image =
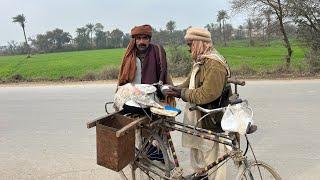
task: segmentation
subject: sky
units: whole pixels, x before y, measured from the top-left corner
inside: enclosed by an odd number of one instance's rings
[[[158,29],[164,29],[167,22],[171,20],[176,22],[177,29],[184,29],[190,26],[197,27],[203,27],[209,23],[216,23],[216,17],[219,10],[226,10],[231,18],[227,21],[235,26],[242,24],[245,20],[246,16],[232,13],[230,6],[229,0],[53,0],[0,0],[0,46],[7,45],[8,41],[13,40],[21,43],[24,40],[22,30],[19,24],[12,23],[12,17],[23,13],[26,18],[26,29],[27,37],[34,37],[38,34],[42,34],[49,30],[60,28],[74,36],[76,28],[81,27],[89,23],[96,23],[100,22],[105,28],[105,30],[111,30],[118,28],[127,33],[128,33],[133,26],[144,24],[149,24]]]

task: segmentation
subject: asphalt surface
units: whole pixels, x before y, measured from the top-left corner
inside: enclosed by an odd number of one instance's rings
[[[118,174],[96,165],[95,128],[87,129],[85,123],[104,114],[104,102],[112,100],[115,89],[115,84],[103,84],[38,86],[27,86],[0,87],[0,179],[120,179]],[[240,97],[247,98],[254,111],[254,119],[259,128],[257,132],[249,137],[258,158],[275,167],[284,179],[304,180],[302,179],[315,180],[320,179],[320,130],[320,120],[319,116],[320,110],[320,80],[297,80],[293,81],[248,81],[246,87],[239,87]],[[182,148],[180,144],[180,133],[173,133],[173,138],[176,145],[178,156],[182,161],[182,165],[187,169],[189,164],[187,149]],[[178,104],[182,110],[184,105],[181,99]],[[182,115],[177,119],[181,121]]]

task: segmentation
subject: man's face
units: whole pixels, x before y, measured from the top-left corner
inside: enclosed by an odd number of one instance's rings
[[[135,35],[136,45],[137,47],[140,52],[145,52],[149,46],[151,40],[149,36],[145,35],[137,35],[136,37]]]
[[[187,40],[186,43],[188,47],[188,50],[191,54],[192,50],[191,52],[192,48],[191,50],[192,46],[192,40]]]

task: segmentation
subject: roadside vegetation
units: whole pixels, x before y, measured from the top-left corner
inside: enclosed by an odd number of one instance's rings
[[[82,80],[90,80],[117,79],[119,68],[125,49],[120,47],[119,49],[105,49],[67,52],[40,54],[34,55],[26,61],[24,55],[6,56],[0,56],[0,76],[2,82],[25,81],[37,81]],[[252,47],[248,46],[244,46],[245,42],[241,41],[235,41],[229,43],[228,47],[220,46],[216,47],[221,54],[227,59],[234,75],[245,77],[251,76],[262,77],[269,74],[274,74],[289,73],[300,74],[306,72],[308,68],[307,64],[304,60],[304,54],[306,50],[294,44],[293,46],[294,52],[292,60],[292,65],[289,70],[284,68],[284,64],[282,59],[284,54],[286,53],[286,49],[282,46],[280,41],[273,41],[270,46],[258,46]],[[173,77],[181,77],[185,76],[190,72],[191,64],[191,60],[188,52],[186,46],[166,46],[167,55],[169,66],[169,70]]]
[[[243,24],[236,27],[229,23],[230,17],[226,10],[220,10],[213,18],[211,22],[204,26],[211,34],[214,45],[228,61],[234,75],[246,78],[251,77],[261,78],[318,76],[320,72],[320,23],[319,19],[320,9],[320,1],[310,0],[303,1],[287,0],[280,1],[252,0],[230,0],[233,13],[248,11],[250,15]],[[32,38],[27,36],[28,25],[24,14],[12,17],[12,22],[21,26],[24,39],[21,43],[10,41],[7,46],[0,46],[0,82],[31,81],[89,80],[108,79],[117,79],[119,66],[126,47],[130,40],[130,35],[118,29],[107,31],[101,23],[89,23],[81,27],[75,28],[76,36],[72,37],[70,33],[58,28],[37,35]],[[191,67],[191,60],[184,41],[184,36],[186,29],[176,29],[176,21],[168,21],[164,29],[154,29],[152,41],[161,44],[166,48],[170,73],[175,77],[182,77],[187,75]]]

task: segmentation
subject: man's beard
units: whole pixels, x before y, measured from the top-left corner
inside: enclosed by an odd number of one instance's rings
[[[143,53],[146,52],[149,46],[148,46],[145,44],[139,44],[141,45],[137,45],[138,50]]]

